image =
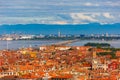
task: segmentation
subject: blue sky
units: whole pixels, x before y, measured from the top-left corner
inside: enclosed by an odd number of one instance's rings
[[[30,24],[34,23],[41,24],[83,24],[97,22],[97,23],[106,24],[120,23],[120,0],[0,0],[0,24]]]

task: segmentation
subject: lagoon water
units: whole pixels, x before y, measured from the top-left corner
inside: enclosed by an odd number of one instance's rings
[[[11,49],[18,49],[19,48],[32,46],[33,47],[38,47],[44,45],[49,45],[55,43],[63,41],[61,40],[18,40],[14,41],[7,41],[9,42],[5,41],[0,41],[0,50],[3,49],[7,49],[7,42],[8,44],[8,48]],[[89,40],[85,40],[81,41],[75,42],[67,45],[72,46],[82,46],[86,43],[91,42],[95,42],[98,43],[96,42],[103,43],[107,43],[111,44],[111,46],[118,48],[120,48],[120,40],[107,41],[103,41]]]
[[[82,40],[84,41],[79,41],[68,45],[75,46],[82,46],[87,43],[89,42],[94,43],[109,43],[112,47],[119,48],[120,48],[120,40],[116,40],[108,41],[94,40]]]
[[[58,40],[15,40],[11,41],[0,41],[0,50],[4,49],[8,49],[6,48],[11,49],[17,49],[26,47],[30,47],[30,46],[34,47],[38,47],[44,45],[49,45],[54,43],[61,42]]]

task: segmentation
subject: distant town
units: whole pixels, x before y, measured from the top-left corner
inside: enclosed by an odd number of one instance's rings
[[[73,34],[75,35],[71,34],[61,34],[61,32],[58,32],[58,34],[47,34],[49,35],[41,34],[34,34],[36,35],[32,34],[15,34],[17,33],[9,34],[4,34],[0,35],[0,40],[29,40],[44,39],[62,39],[69,40],[74,39],[89,40],[95,40],[93,39],[98,40],[116,40],[120,39],[120,34],[107,34],[109,33],[103,34]]]

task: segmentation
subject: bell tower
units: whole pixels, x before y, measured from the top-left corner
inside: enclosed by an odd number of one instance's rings
[[[92,54],[92,69],[96,69],[97,67],[97,65],[99,62],[97,58],[97,55],[95,49],[93,47]]]

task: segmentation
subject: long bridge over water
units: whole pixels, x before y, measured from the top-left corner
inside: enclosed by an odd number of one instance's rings
[[[69,40],[56,43],[52,44],[55,45],[66,45],[72,43],[79,41],[80,40],[76,39],[74,40]]]

